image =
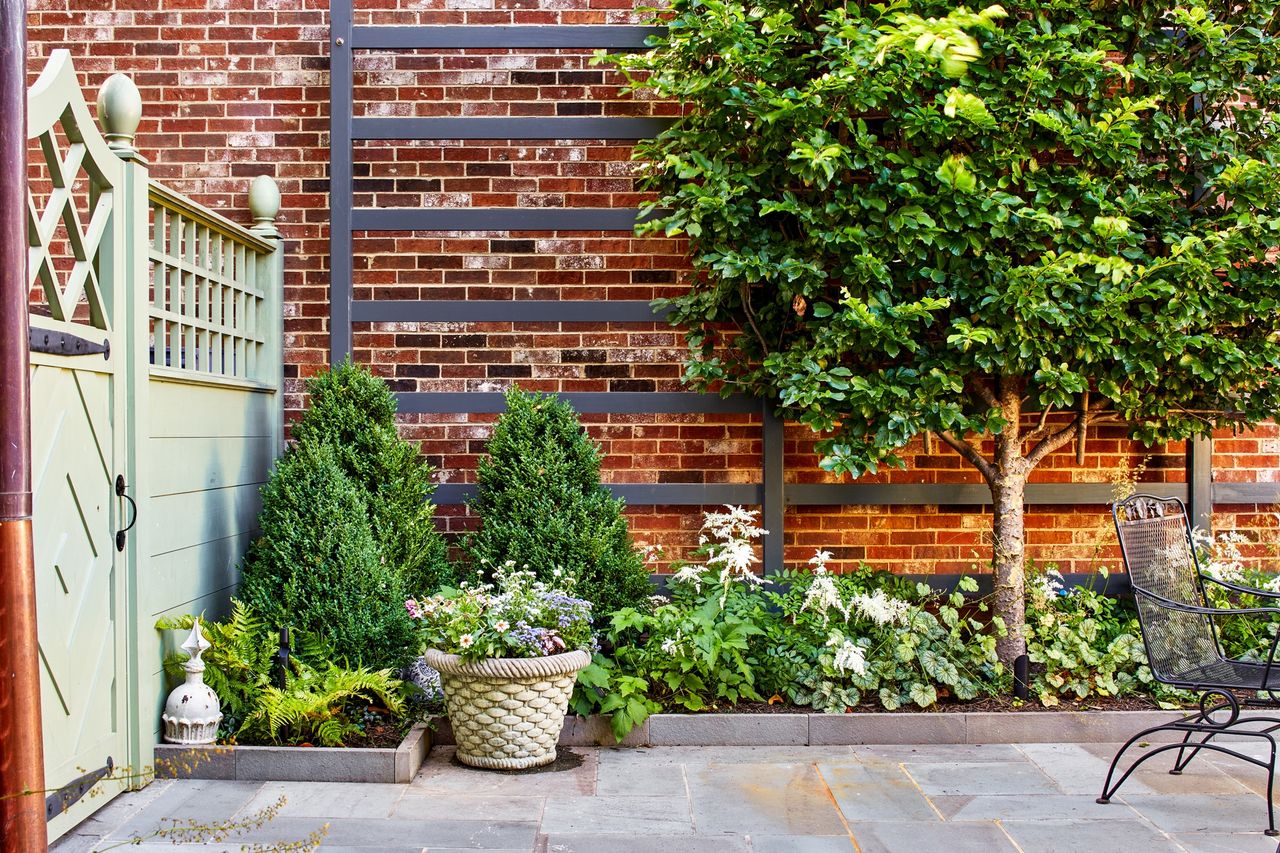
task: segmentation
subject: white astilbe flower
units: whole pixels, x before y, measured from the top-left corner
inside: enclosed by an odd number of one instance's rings
[[[1042,599],[1053,599],[1063,592],[1064,588],[1062,574],[1056,569],[1048,569],[1044,574],[1034,579],[1034,592]]]
[[[768,533],[757,525],[758,511],[745,509],[735,506],[726,506],[726,513],[705,512],[702,532],[704,536],[724,542],[739,539],[756,539]]]
[[[676,583],[690,583],[694,585],[695,591],[700,592],[703,581],[703,576],[706,571],[706,567],[699,565],[687,565],[682,567],[672,575],[671,582]]]
[[[887,597],[883,590],[877,590],[871,594],[857,594],[850,599],[850,611],[856,610],[860,615],[880,625],[898,624],[903,622],[911,607],[907,601]]]
[[[668,638],[662,642],[661,647],[663,652],[668,655],[674,656],[678,651],[678,643],[676,638]]]
[[[832,667],[841,672],[862,675],[866,675],[866,666],[865,653],[862,647],[837,635],[833,635],[826,645],[831,646],[839,644],[834,656]]]
[[[1238,532],[1233,531],[1220,534],[1213,544],[1212,556],[1206,568],[1206,573],[1217,579],[1233,583],[1246,583],[1244,568],[1244,557],[1239,546],[1249,544],[1252,540]]]
[[[828,622],[830,609],[834,608],[843,615],[846,622],[849,617],[849,607],[843,602],[837,589],[833,578],[827,571],[825,564],[831,557],[831,553],[819,550],[809,562],[815,567],[813,580],[805,595],[800,611],[811,609],[822,616],[824,627]]]

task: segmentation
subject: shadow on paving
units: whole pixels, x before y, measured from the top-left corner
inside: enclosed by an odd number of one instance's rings
[[[1265,837],[1265,781],[1249,766],[1220,760],[1196,761],[1182,777],[1169,776],[1159,757],[1139,771],[1109,806],[1095,803],[1113,746],[1091,744],[1032,744],[988,746],[725,747],[565,748],[552,766],[520,771],[483,771],[457,763],[452,748],[437,746],[411,784],[402,785],[308,782],[163,781],[118,798],[53,846],[55,853],[85,853],[122,844],[141,853],[182,850],[239,851],[242,846],[295,843],[327,823],[323,852],[452,853],[464,850],[503,853],[998,853],[1277,853],[1276,840]],[[287,800],[277,817],[220,844],[173,844],[151,834],[181,819],[210,824],[243,819],[282,797]]]

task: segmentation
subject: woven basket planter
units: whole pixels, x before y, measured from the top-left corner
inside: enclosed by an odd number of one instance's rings
[[[592,657],[584,650],[537,658],[493,658],[465,664],[459,657],[430,648],[425,655],[428,664],[440,672],[448,714],[457,743],[457,759],[470,766],[494,769],[523,769],[552,763],[556,757],[556,747],[578,673],[590,663]]]

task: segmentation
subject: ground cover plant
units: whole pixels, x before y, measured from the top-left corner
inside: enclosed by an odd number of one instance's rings
[[[667,301],[672,321],[688,328],[688,377],[698,386],[771,398],[783,416],[818,431],[825,469],[854,475],[902,463],[901,450],[918,435],[931,435],[972,464],[992,491],[995,607],[1009,629],[996,643],[1006,665],[1026,650],[1023,493],[1030,474],[1045,458],[1105,422],[1127,423],[1134,438],[1150,443],[1252,425],[1280,410],[1280,316],[1272,257],[1280,239],[1280,136],[1277,125],[1280,22],[1271,3],[1198,0],[1180,5],[1032,2],[974,12],[938,2],[901,6],[804,0],[674,0],[659,13],[667,27],[647,52],[614,58],[647,96],[678,101],[682,119],[637,149],[658,215],[642,228],[688,236],[694,270],[685,293]]]
[[[575,594],[590,601],[599,619],[621,608],[643,602],[652,590],[647,570],[631,542],[621,503],[600,482],[601,453],[583,429],[572,407],[554,396],[528,393],[514,387],[506,395],[506,411],[498,420],[477,471],[478,487],[470,508],[480,521],[479,529],[465,541],[464,549],[476,566],[498,567],[510,562],[548,581],[557,573],[575,580]]]
[[[1008,676],[994,649],[1003,625],[982,600],[967,601],[963,589],[947,597],[887,573],[865,569],[849,575],[832,575],[825,566],[831,555],[818,551],[808,570],[787,572],[767,581],[756,573],[758,540],[764,535],[753,512],[730,506],[723,512],[706,513],[702,534],[704,544],[691,562],[680,564],[668,580],[668,595],[655,597],[647,606],[616,611],[605,632],[610,654],[599,654],[580,678],[573,708],[580,714],[598,712],[610,715],[618,738],[651,714],[664,709],[695,711],[727,708],[748,701],[778,701],[838,714],[869,702],[890,710],[905,706],[932,707],[941,699],[967,700],[1008,689]]]

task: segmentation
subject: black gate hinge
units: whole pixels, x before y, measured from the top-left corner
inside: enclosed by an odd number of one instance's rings
[[[105,360],[110,357],[110,348],[109,341],[104,339],[100,344],[69,333],[32,327],[29,331],[29,349],[33,352],[69,356],[77,356],[97,354],[103,354]]]
[[[47,796],[46,801],[46,821],[50,820],[64,812],[81,799],[93,788],[96,783],[111,773],[114,769],[113,759],[109,756],[106,760],[106,765],[83,775]]]

